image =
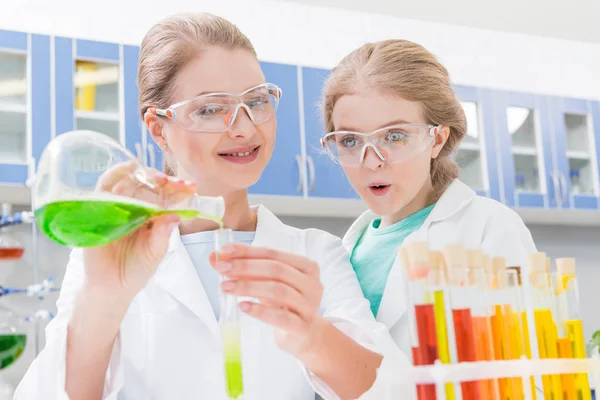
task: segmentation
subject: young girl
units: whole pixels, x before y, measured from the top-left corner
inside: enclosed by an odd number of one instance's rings
[[[324,88],[324,120],[327,133],[321,141],[331,158],[342,166],[352,186],[371,209],[358,218],[344,237],[344,244],[351,253],[351,260],[364,294],[370,302],[372,314],[389,328],[396,342],[406,354],[410,354],[406,312],[406,284],[397,251],[402,245],[414,240],[427,240],[433,248],[442,249],[446,244],[459,243],[468,248],[481,249],[489,255],[506,257],[508,265],[526,265],[527,255],[536,251],[531,235],[521,219],[514,211],[491,199],[477,196],[473,190],[457,179],[458,170],[450,155],[467,132],[465,114],[451,86],[447,71],[430,52],[419,45],[405,40],[388,40],[362,46],[344,58],[332,72]]]
[[[245,400],[272,399],[314,400],[316,389],[325,399],[357,398],[372,386],[381,357],[350,338],[374,348],[386,331],[373,320],[341,241],[320,230],[300,230],[284,225],[266,207],[249,207],[248,187],[258,181],[273,152],[276,128],[275,112],[282,92],[274,83],[266,83],[251,42],[233,24],[221,18],[204,14],[173,16],[155,25],[146,35],[141,46],[138,79],[140,94],[140,111],[154,140],[167,155],[169,170],[180,179],[156,178],[166,191],[225,197],[224,226],[233,230],[236,244],[223,249],[226,262],[214,263],[212,230],[216,227],[203,220],[181,221],[174,215],[161,216],[128,237],[104,247],[73,251],[63,283],[56,317],[47,327],[47,344],[20,384],[15,399],[145,399],[225,399],[224,364],[219,321],[218,290],[259,301],[241,301],[241,336]],[[101,190],[133,196],[137,186],[124,167],[103,176]],[[219,287],[218,272],[231,278]]]

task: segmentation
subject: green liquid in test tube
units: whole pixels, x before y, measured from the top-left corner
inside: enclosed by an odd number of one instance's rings
[[[226,387],[227,394],[230,399],[237,399],[241,397],[243,393],[243,382],[240,337],[240,329],[237,297],[222,293],[220,301],[220,324],[221,326],[225,373]],[[216,230],[214,235],[215,251],[218,253],[225,244],[232,243],[232,233],[231,229],[222,229]]]

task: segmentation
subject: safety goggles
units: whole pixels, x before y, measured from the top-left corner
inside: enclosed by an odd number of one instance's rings
[[[283,91],[274,84],[264,83],[238,94],[224,93],[213,93],[200,95],[190,100],[182,101],[164,109],[149,107],[147,112],[168,118],[188,130],[202,132],[225,132],[233,125],[241,108],[244,108],[254,125],[265,123],[275,115]]]
[[[424,151],[427,145],[431,143],[440,130],[442,126],[406,124],[399,124],[379,129],[370,133],[363,133],[348,131],[337,131],[326,134],[320,141],[322,146],[333,161],[344,166],[353,167],[359,166],[363,163],[368,148],[372,149],[381,160],[387,163],[396,163],[408,160],[418,153]]]

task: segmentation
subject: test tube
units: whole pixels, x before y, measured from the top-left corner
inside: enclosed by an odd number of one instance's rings
[[[532,359],[531,341],[530,339],[529,326],[522,285],[521,268],[520,266],[510,266],[506,268],[508,275],[512,273],[517,282],[518,288],[518,297],[520,300],[520,320],[522,332],[523,348],[524,354],[528,359]],[[530,378],[531,400],[536,400],[537,396],[537,391],[535,383],[535,379],[532,375]],[[509,286],[511,283],[509,280]],[[502,262],[504,263],[504,258]]]
[[[432,292],[427,279],[430,271],[429,258],[429,246],[427,242],[414,242],[404,249],[408,262],[404,264],[408,281],[408,287],[411,310],[410,317],[410,333],[413,361],[414,365],[432,365],[438,358],[438,350],[435,314]],[[419,400],[437,399],[435,384],[422,384],[417,386],[417,396]]]
[[[555,321],[556,314],[555,305],[555,300],[552,291],[551,278],[548,269],[548,263],[545,254],[541,253],[529,254],[529,265],[531,292],[534,311],[534,321],[539,355],[541,359],[550,358],[558,358],[557,340],[558,336],[557,327]],[[560,375],[542,375],[542,383],[545,400],[561,400],[563,396]]]
[[[474,296],[473,288],[469,284],[469,274],[467,266],[466,251],[461,245],[456,244],[446,246],[443,251],[448,271],[448,278],[450,297],[450,305],[452,312],[452,316],[457,357],[458,362],[471,362],[477,360],[475,346],[471,307],[477,300]],[[479,382],[475,381],[467,381],[460,384],[462,396],[462,400],[477,400],[481,399],[480,394]]]
[[[507,355],[508,359],[520,359],[526,355],[525,340],[530,340],[524,336],[523,321],[522,316],[525,311],[525,307],[518,273],[514,270],[503,269],[498,272],[505,288],[509,309],[505,310],[504,316],[505,330],[507,334]],[[507,386],[511,396],[509,400],[520,399],[524,398],[523,382],[521,378],[509,378],[507,381]],[[532,375],[530,380],[532,395],[535,400],[535,383]]]
[[[576,264],[574,258],[560,258],[556,260],[557,269],[556,276],[557,300],[559,319],[559,343],[558,348],[560,357],[577,358],[586,358],[586,351],[583,331],[582,320],[579,309],[579,303],[578,288],[576,274]],[[591,400],[591,392],[587,374],[580,373],[568,376],[562,375],[563,390],[565,394],[564,399]]]
[[[480,250],[467,250],[467,265],[469,272],[469,284],[473,291],[473,294],[477,300],[473,302],[471,309],[476,360],[481,361],[490,361],[494,359],[494,350],[492,340],[492,329],[490,317],[491,313],[491,303],[490,292],[488,288],[490,280],[485,268],[488,263],[489,257]],[[498,389],[498,381],[489,379],[479,381],[481,399],[482,398],[493,400],[498,398],[499,394]]]
[[[452,326],[447,323],[450,311],[447,299],[449,294],[448,291],[445,265],[442,252],[437,251],[430,251],[429,256],[430,267],[431,267],[428,277],[428,281],[432,288],[434,305],[439,360],[444,364],[450,364],[456,356],[450,352],[449,338],[453,338]],[[446,400],[456,400],[454,385],[449,382],[445,384],[445,392]]]
[[[221,292],[220,299],[220,316],[219,321],[221,329],[224,361],[225,372],[226,392],[230,399],[237,399],[241,397],[244,391],[242,372],[239,317],[237,296],[232,295]],[[233,242],[231,229],[224,228],[216,230],[214,234],[214,249],[217,256],[217,263],[221,256],[220,251],[225,245]],[[221,277],[222,280],[227,278]]]
[[[508,299],[508,294],[506,290],[506,275],[504,272],[504,258],[498,257],[492,261],[492,271],[493,281],[495,288],[493,292],[493,313],[491,319],[494,354],[496,360],[509,360],[508,345],[508,333],[506,330],[505,317],[505,313],[510,311],[510,307]],[[499,386],[500,396],[503,400],[511,398],[510,389],[507,378],[502,378],[498,380]]]

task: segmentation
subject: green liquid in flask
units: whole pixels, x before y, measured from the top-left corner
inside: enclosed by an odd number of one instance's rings
[[[8,367],[13,364],[16,360],[20,358],[25,348],[27,340],[27,336],[23,334],[0,334],[0,369],[4,369]]]
[[[222,327],[222,333],[224,354],[226,387],[228,396],[232,399],[238,399],[243,393],[242,367],[240,346],[239,327],[236,323]]]
[[[193,210],[166,210],[153,208],[142,204],[131,203],[109,200],[66,200],[48,203],[34,212],[37,225],[49,238],[62,245],[77,247],[96,247],[106,245],[129,234],[154,216],[171,213],[176,213],[183,219],[203,218],[221,224],[221,219],[217,217],[203,214]]]

